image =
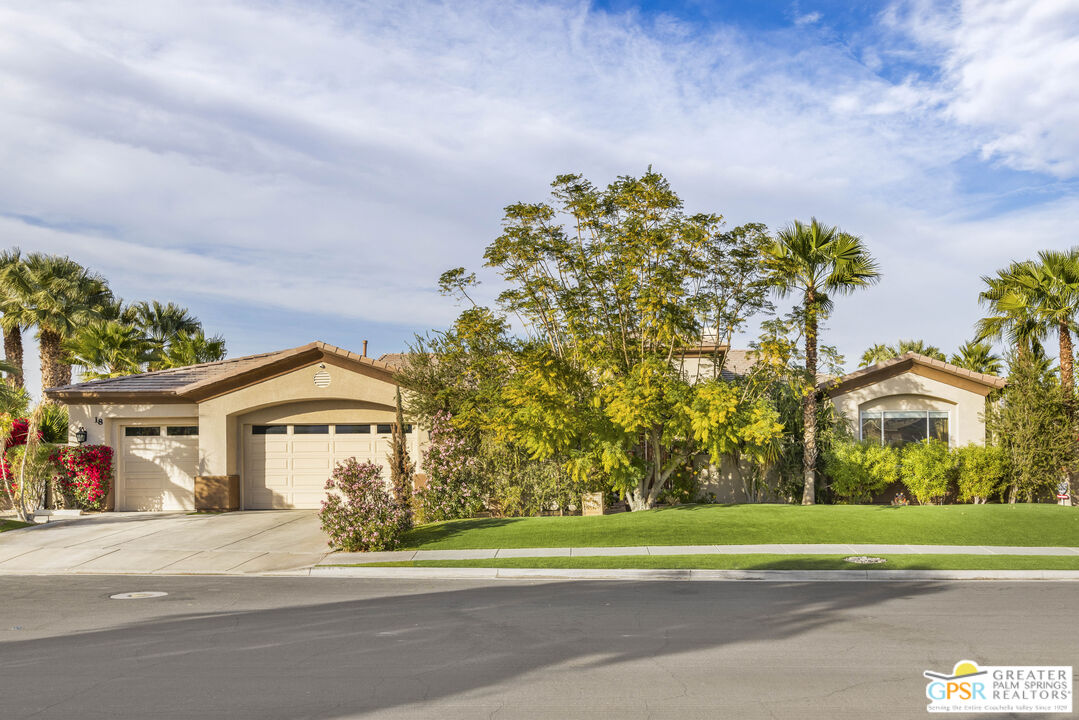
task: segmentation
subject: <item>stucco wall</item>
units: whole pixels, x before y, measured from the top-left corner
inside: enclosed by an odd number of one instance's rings
[[[985,426],[984,421],[985,399],[982,395],[934,379],[911,373],[903,374],[833,397],[833,401],[840,412],[848,421],[856,437],[858,436],[860,411],[936,410],[949,412],[949,444],[954,447],[970,444],[985,444]]]
[[[203,402],[198,405],[200,432],[199,465],[201,475],[235,475],[241,472],[240,447],[242,443],[241,425],[274,421],[316,422],[345,422],[357,420],[357,410],[363,409],[363,421],[392,422],[394,417],[396,386],[390,382],[326,363],[325,370],[330,376],[330,385],[322,389],[314,384],[314,375],[322,368],[320,362],[307,366],[245,388]]]

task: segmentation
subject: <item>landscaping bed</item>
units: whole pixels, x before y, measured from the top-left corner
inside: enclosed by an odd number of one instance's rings
[[[648,511],[602,516],[491,518],[452,521],[423,525],[407,533],[400,548],[422,550],[546,547],[604,547],[656,545],[849,543],[870,544],[1056,546],[1079,547],[1079,509],[1046,504],[986,505],[929,506],[821,505],[814,506],[772,505],[684,505]]]

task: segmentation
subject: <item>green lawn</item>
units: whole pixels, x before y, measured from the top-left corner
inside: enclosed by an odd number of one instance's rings
[[[470,549],[499,548],[788,543],[854,543],[1039,546],[1079,546],[1079,509],[1047,504],[1013,505],[885,506],[687,505],[642,512],[597,516],[474,519],[428,524],[414,529],[405,535],[402,549]]]
[[[0,519],[0,533],[10,530],[12,530],[28,526],[29,524],[14,520]]]
[[[931,555],[881,555],[887,563],[864,565],[846,562],[843,555],[829,555],[717,554],[707,555],[518,558],[467,560],[430,560],[361,564],[354,567],[439,567],[577,569],[582,568],[611,569],[728,569],[751,570],[881,570],[916,569],[1028,570],[1079,570],[1079,556]]]

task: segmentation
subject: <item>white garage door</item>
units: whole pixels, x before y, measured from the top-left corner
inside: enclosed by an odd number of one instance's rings
[[[181,511],[194,509],[194,477],[197,473],[198,451],[198,425],[172,425],[150,426],[141,425],[121,427],[121,454],[117,492],[117,509],[127,511]]]
[[[325,484],[336,464],[351,456],[362,462],[369,460],[383,466],[383,478],[387,477],[386,459],[391,443],[391,425],[357,423],[353,424],[309,424],[251,425],[244,428],[244,466],[243,481],[244,507],[250,509],[298,508],[319,508],[325,496]]]

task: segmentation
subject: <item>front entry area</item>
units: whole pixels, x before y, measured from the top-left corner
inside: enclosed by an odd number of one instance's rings
[[[370,461],[383,466],[383,477],[388,478],[386,464],[391,445],[392,425],[360,422],[344,424],[286,424],[244,425],[243,430],[243,505],[247,509],[319,508],[325,496],[325,484],[337,463],[353,456],[360,462]]]

